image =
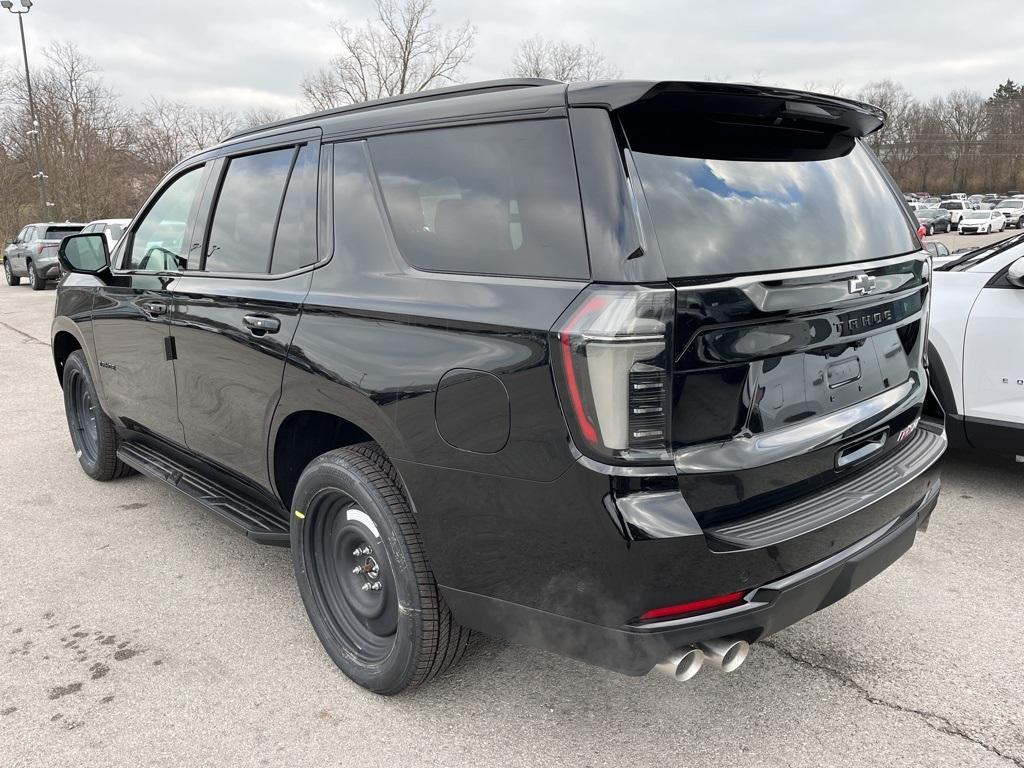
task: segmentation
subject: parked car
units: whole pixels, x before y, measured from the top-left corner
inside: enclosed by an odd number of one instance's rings
[[[958,225],[958,233],[963,234],[984,234],[1004,231],[1006,224],[1005,216],[997,210],[965,211]]]
[[[126,218],[120,219],[110,219],[96,220],[87,224],[81,231],[84,233],[96,232],[103,233],[107,240],[109,249],[112,250],[122,235],[125,227],[127,227],[131,220]]]
[[[915,217],[920,225],[924,227],[925,231],[925,235],[933,235],[937,232],[949,232],[952,226],[951,223],[950,211],[942,208],[923,208],[915,211]]]
[[[1024,228],[1024,199],[1007,199],[998,202],[994,209],[1005,217],[1007,227],[1015,227],[1019,229]]]
[[[930,241],[923,243],[925,249],[931,254],[933,265],[941,264],[954,259],[949,250],[943,243]]]
[[[938,460],[945,447],[940,410],[930,407],[923,357],[930,269],[901,201],[862,138],[882,127],[883,111],[842,98],[753,86],[631,81],[595,83],[507,80],[392,97],[244,131],[174,167],[109,255],[105,238],[93,233],[67,237],[51,341],[74,447],[86,474],[107,481],[136,469],[181,491],[260,542],[289,545],[306,612],[328,654],[351,679],[378,693],[392,694],[432,678],[460,658],[470,629],[545,648],[634,676],[657,668],[681,681],[706,662],[727,671],[743,663],[749,645],[846,595],[904,554],[928,519],[939,492]]]
[[[1024,322],[1024,234],[1013,236],[992,246],[974,250],[936,270],[928,355],[932,385],[946,413],[951,445],[1018,457],[1024,456],[1024,345],[1007,342],[1017,322]]]
[[[951,222],[954,226],[958,225],[964,213],[973,210],[972,206],[967,201],[950,199],[942,201],[939,205],[939,208],[946,210],[950,213]]]
[[[64,236],[80,232],[84,225],[79,223],[64,222],[31,223],[20,231],[17,236],[8,242],[4,252],[4,273],[7,284],[11,286],[19,285],[22,277],[27,277],[31,288],[35,290],[43,290],[48,280],[59,277],[59,267],[57,259],[57,249]]]
[[[927,207],[938,207],[942,201],[941,198],[932,196],[925,198],[923,202],[924,202]]]

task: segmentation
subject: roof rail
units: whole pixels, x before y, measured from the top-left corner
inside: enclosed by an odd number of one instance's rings
[[[246,129],[230,135],[223,141],[228,141],[267,130],[327,117],[407,103],[436,100],[495,91],[564,84],[560,81],[540,78],[506,78],[451,86],[404,94],[352,104],[284,119]]]

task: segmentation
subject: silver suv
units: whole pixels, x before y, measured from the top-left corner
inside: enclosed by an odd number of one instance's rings
[[[44,290],[47,279],[56,279],[61,274],[57,259],[58,247],[65,236],[80,232],[83,228],[84,224],[67,222],[61,223],[32,223],[23,228],[14,239],[7,242],[4,252],[4,273],[7,284],[13,286],[19,285],[22,277],[27,277],[32,290]]]

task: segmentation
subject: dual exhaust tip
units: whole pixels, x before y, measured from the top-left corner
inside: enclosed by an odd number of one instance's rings
[[[679,682],[687,681],[694,677],[706,663],[726,673],[736,670],[744,663],[749,653],[750,646],[745,640],[721,638],[701,642],[674,652],[664,661],[655,666],[657,670]]]

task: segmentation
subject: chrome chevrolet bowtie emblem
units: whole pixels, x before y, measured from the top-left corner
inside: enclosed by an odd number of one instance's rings
[[[849,280],[848,289],[850,294],[855,294],[866,295],[871,293],[875,290],[876,281],[873,276],[865,274],[861,274]]]

